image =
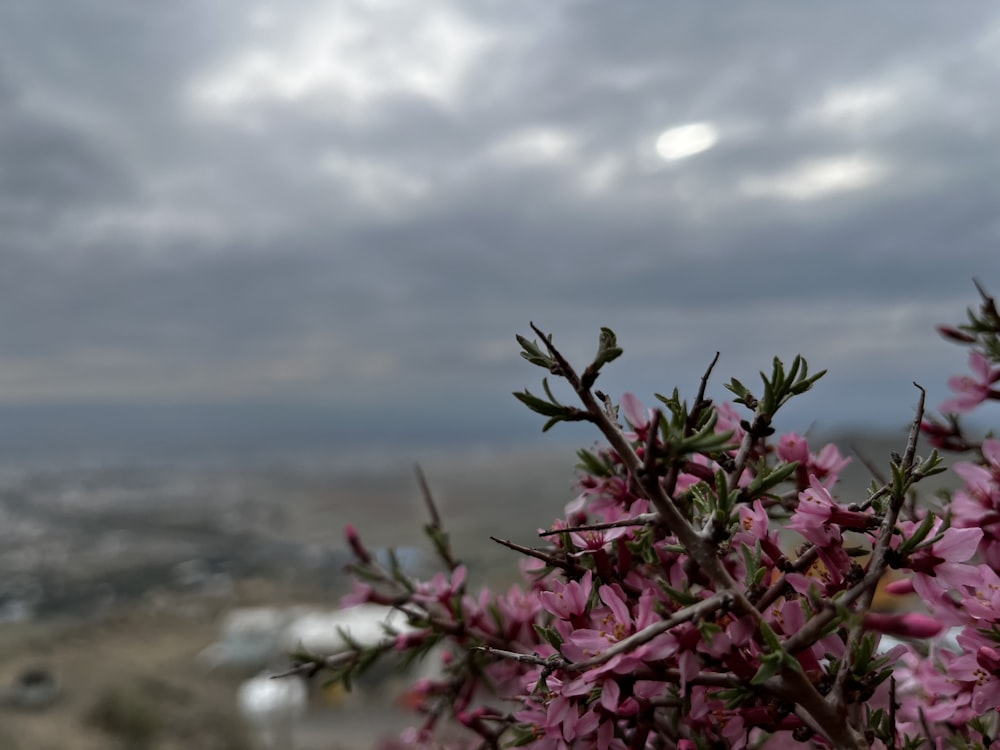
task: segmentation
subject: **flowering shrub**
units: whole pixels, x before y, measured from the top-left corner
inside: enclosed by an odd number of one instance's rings
[[[892,457],[887,481],[874,481],[864,498],[838,498],[837,477],[848,461],[831,444],[815,451],[806,438],[792,432],[776,438],[775,417],[787,402],[809,390],[824,373],[811,374],[801,357],[786,366],[776,358],[758,390],[730,380],[735,406],[704,397],[714,360],[690,403],[675,390],[649,409],[630,393],[617,404],[594,387],[602,369],[622,354],[612,331],[602,328],[596,358],[579,372],[540,329],[534,341],[518,336],[523,358],[569,384],[580,405],[562,404],[544,379],[542,397],[525,390],[514,396],[547,419],[545,430],[562,421],[587,421],[599,429],[608,445],[597,451],[580,451],[580,494],[532,549],[496,539],[524,556],[525,584],[503,593],[471,590],[427,492],[431,521],[426,528],[445,569],[428,581],[414,581],[395,565],[382,566],[369,554],[354,528],[347,529],[358,583],[345,603],[373,602],[397,607],[415,628],[375,646],[324,659],[301,653],[298,670],[350,681],[387,651],[406,650],[414,659],[444,652],[441,676],[414,686],[423,720],[399,740],[405,747],[660,748],[827,747],[848,748],[987,747],[998,738],[1000,686],[1000,442],[989,437],[978,444],[963,432],[957,415],[1000,397],[1000,317],[993,299],[981,290],[982,301],[964,326],[940,329],[946,337],[970,348],[970,375],[950,379],[955,396],[942,404],[943,418],[924,418],[923,389],[906,445]],[[915,452],[921,431],[935,448],[968,455],[953,468],[965,485],[941,506],[915,500],[914,485],[943,469],[937,449],[924,459]],[[923,611],[872,612],[876,587],[891,568],[890,594],[919,593]],[[463,733],[442,732],[449,724],[466,728]],[[952,646],[938,636],[952,628]]]

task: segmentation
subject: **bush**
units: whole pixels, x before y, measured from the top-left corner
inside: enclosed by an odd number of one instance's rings
[[[384,641],[330,657],[299,654],[299,672],[325,672],[348,683],[386,653],[402,649],[419,658],[441,643],[448,646],[440,677],[416,684],[425,720],[399,740],[404,747],[436,747],[435,731],[448,721],[469,729],[469,747],[529,746],[536,748],[778,748],[803,745],[844,748],[988,747],[998,736],[1000,677],[1000,441],[975,441],[963,432],[958,415],[1000,398],[1000,318],[994,300],[980,288],[982,301],[964,326],[940,328],[945,337],[970,348],[970,374],[948,380],[956,395],[941,405],[944,417],[924,419],[923,388],[907,440],[863,498],[839,499],[836,477],[847,462],[834,445],[817,450],[795,432],[777,436],[775,416],[786,403],[811,389],[823,373],[812,374],[800,357],[787,366],[776,358],[756,389],[732,379],[733,404],[712,402],[704,393],[716,362],[712,361],[690,403],[675,389],[650,410],[629,393],[616,404],[594,386],[603,368],[623,354],[613,332],[602,328],[595,358],[581,371],[572,367],[545,332],[533,327],[537,340],[518,337],[523,358],[564,382],[578,406],[564,404],[544,378],[542,397],[526,390],[514,396],[545,419],[545,431],[562,421],[589,421],[608,443],[597,451],[580,451],[581,493],[534,549],[495,539],[524,556],[525,584],[503,593],[471,592],[429,495],[428,533],[444,569],[429,581],[416,581],[391,562],[384,566],[370,554],[353,526],[346,529],[359,583],[344,603],[379,603],[405,612],[410,626],[404,634],[387,631]],[[954,466],[964,488],[939,505],[914,501],[919,482],[944,470],[937,449],[962,451],[970,458]],[[874,613],[870,610],[877,586],[891,569],[899,579],[887,587],[892,595],[919,593],[923,612]],[[916,453],[921,431],[936,448],[924,458]],[[780,542],[790,537],[799,540],[790,550]],[[951,644],[936,640],[949,628]]]

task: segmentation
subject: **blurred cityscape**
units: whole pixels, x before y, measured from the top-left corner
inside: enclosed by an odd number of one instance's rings
[[[352,469],[337,462],[290,463],[280,458],[160,465],[96,466],[61,469],[6,469],[0,477],[0,749],[103,748],[116,739],[151,747],[222,748],[255,747],[253,735],[236,709],[237,687],[264,666],[278,669],[276,638],[293,613],[333,611],[350,586],[342,526],[354,522],[373,550],[400,549],[400,559],[417,573],[436,570],[420,532],[425,512],[411,461],[402,458],[394,465],[391,450]],[[572,494],[573,450],[501,452],[480,449],[451,457],[424,453],[422,464],[453,537],[476,582],[503,586],[519,577],[517,556],[488,540],[489,533],[531,544],[534,529],[549,524]],[[391,691],[327,698],[314,695],[298,741],[302,748],[368,748],[378,735],[407,725]],[[227,639],[226,623],[242,618],[272,637],[264,652],[244,638],[234,648],[251,652],[206,659],[211,644]],[[52,689],[39,698],[38,682]]]

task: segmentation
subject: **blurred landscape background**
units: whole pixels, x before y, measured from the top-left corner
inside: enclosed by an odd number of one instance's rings
[[[234,750],[259,746],[237,709],[236,690],[260,664],[209,665],[203,651],[222,638],[227,616],[261,607],[280,611],[302,606],[331,611],[350,588],[343,525],[354,523],[371,549],[400,548],[427,576],[439,568],[420,530],[427,517],[412,463],[420,460],[458,554],[468,563],[472,585],[504,588],[520,580],[518,555],[489,540],[490,535],[537,546],[536,530],[549,527],[575,493],[575,449],[569,443],[553,441],[552,446],[384,450],[352,465],[259,454],[249,461],[198,458],[54,468],[5,468],[0,486],[0,687],[9,699],[0,709],[0,749],[107,748],[109,741],[124,746]],[[330,698],[318,691],[299,735],[300,748],[324,750],[366,748],[417,720],[399,705],[398,688]],[[884,469],[891,453],[905,447],[905,433],[831,435],[837,444]],[[59,694],[39,708],[18,706],[11,694],[32,669],[58,678]],[[872,476],[856,456],[843,475],[840,497],[861,499]],[[946,476],[926,483],[927,496],[953,482]],[[812,436],[814,450],[825,444],[821,436]]]
[[[778,430],[807,432],[816,449],[828,438],[884,467],[891,450],[902,450],[921,383],[933,410],[948,394],[947,378],[967,368],[964,352],[938,339],[934,325],[959,323],[977,299],[972,278],[1000,292],[1000,105],[993,91],[1000,68],[1000,9],[985,0],[950,6],[938,3],[790,5],[767,0],[722,10],[702,4],[513,0],[228,0],[0,2],[0,750],[105,750],[109,747],[239,749],[261,743],[236,715],[236,690],[260,665],[224,669],[205,655],[235,613],[334,607],[347,588],[342,527],[352,521],[375,550],[401,545],[412,565],[432,567],[417,533],[425,518],[412,465],[422,464],[474,582],[502,587],[517,577],[517,561],[488,535],[530,543],[574,495],[574,453],[597,437],[578,424],[550,431],[509,395],[526,387],[539,393],[543,373],[519,359],[514,337],[539,324],[575,363],[590,361],[603,325],[614,328],[626,353],[597,384],[617,401],[628,390],[650,404],[656,391],[692,398],[706,365],[721,353],[708,394],[722,400],[730,376],[752,385],[776,354],[787,362],[799,352],[828,376],[779,416]],[[397,691],[314,695],[299,750],[365,747],[406,720]],[[856,459],[840,495],[859,496],[869,478]]]

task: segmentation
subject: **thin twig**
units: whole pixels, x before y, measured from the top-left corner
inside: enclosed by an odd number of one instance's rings
[[[851,444],[850,446],[851,450],[862,464],[876,480],[880,485],[884,485],[888,482],[881,473],[877,466],[866,456],[861,451],[857,445]]]
[[[592,531],[604,530],[613,528],[626,527],[646,526],[655,523],[659,517],[657,513],[644,513],[633,517],[610,522],[604,522],[547,530],[538,532],[539,537],[547,537],[569,532]]]
[[[645,476],[655,475],[655,468],[657,453],[657,440],[662,414],[661,409],[654,409],[648,425],[648,432],[646,439],[643,467],[643,471]]]
[[[889,723],[890,729],[889,750],[896,750],[896,712],[898,707],[896,701],[896,681],[894,675],[890,675],[889,694]]]
[[[448,536],[443,527],[438,509],[432,493],[421,466],[419,463],[414,465],[414,469],[421,492],[430,520],[428,526],[429,535],[438,553],[451,571],[456,570],[460,565],[459,561],[454,558]]]
[[[705,401],[705,394],[708,382],[712,372],[720,357],[720,352],[717,351],[707,368],[701,379],[699,388],[694,405],[696,409]]]
[[[787,573],[782,573],[778,580],[774,582],[756,602],[756,606],[763,611],[783,595],[786,589],[787,581]],[[819,557],[819,548],[812,544],[792,563],[793,572],[802,572],[810,567]]]
[[[441,529],[441,521],[439,513],[427,480],[421,466],[418,463],[414,465],[414,469],[424,502],[430,518],[430,523],[434,528]]]
[[[733,603],[733,596],[728,593],[718,593],[680,610],[667,619],[654,623],[619,641],[600,654],[586,660],[571,664],[574,670],[584,670],[605,663],[615,656],[633,651],[637,647],[649,642],[659,635],[679,625],[692,620],[701,618],[710,613],[722,609],[729,609]]]
[[[568,573],[576,573],[580,570],[578,565],[573,561],[569,559],[562,559],[542,551],[521,545],[511,541],[498,538],[494,536],[488,537],[493,541],[520,553],[540,560],[554,567],[560,568]]]
[[[919,707],[918,711],[921,724],[924,731],[924,736],[926,739],[928,744],[933,748],[935,745],[931,731],[923,707]]]
[[[559,657],[552,657],[548,658],[540,656],[537,652],[530,654],[523,653],[485,646],[474,646],[471,650],[513,661],[520,663],[553,668],[564,668],[566,662]]]

